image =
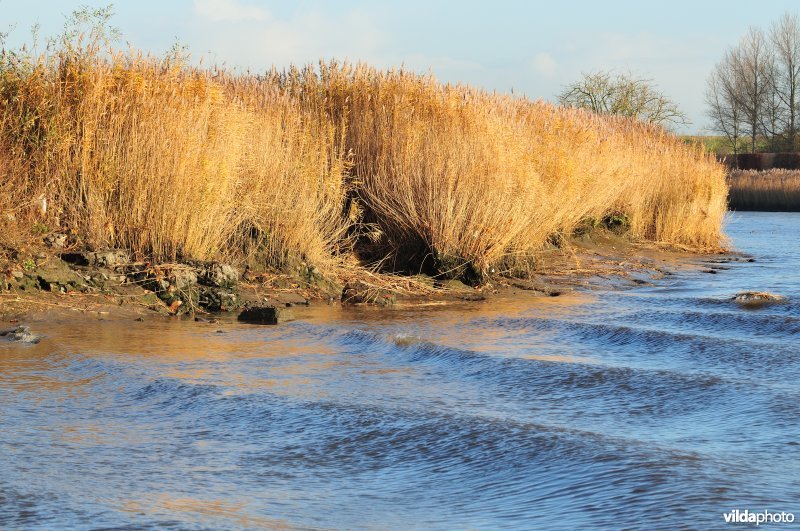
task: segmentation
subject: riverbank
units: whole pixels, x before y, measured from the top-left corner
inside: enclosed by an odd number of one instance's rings
[[[426,275],[404,276],[345,271],[342,277],[330,279],[301,268],[302,274],[258,273],[217,262],[197,262],[178,264],[157,264],[131,261],[128,253],[119,250],[95,252],[68,250],[41,249],[33,262],[9,265],[3,272],[3,283],[0,287],[0,320],[7,324],[38,322],[63,318],[118,320],[137,320],[158,318],[189,319],[205,322],[233,318],[251,308],[290,308],[281,320],[293,318],[307,306],[374,306],[403,308],[466,303],[491,304],[493,299],[512,297],[556,297],[569,291],[621,288],[647,284],[669,275],[676,269],[698,268],[710,274],[724,268],[724,262],[745,259],[737,255],[713,254],[699,255],[653,244],[635,243],[625,236],[606,230],[597,230],[538,253],[537,269],[520,278],[495,274],[479,285],[470,286],[453,279],[437,279]]]

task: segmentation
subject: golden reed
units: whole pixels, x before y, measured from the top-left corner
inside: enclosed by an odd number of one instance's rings
[[[728,177],[728,181],[730,186],[729,201],[730,208],[734,210],[785,211],[800,211],[800,170],[773,169],[765,171],[732,171]]]
[[[281,267],[301,258],[327,272],[377,259],[399,271],[415,256],[427,255],[438,268],[467,266],[480,273],[531,257],[555,235],[569,235],[584,220],[621,212],[628,220],[632,237],[705,250],[719,248],[727,193],[723,168],[700,148],[688,146],[658,127],[462,86],[443,85],[429,76],[333,62],[259,76],[193,67],[132,52],[100,52],[90,47],[78,47],[39,57],[4,54],[0,70],[0,242],[10,247],[34,226],[71,231],[88,247],[126,247],[141,256],[159,260],[222,258],[239,262],[255,256],[269,267]]]

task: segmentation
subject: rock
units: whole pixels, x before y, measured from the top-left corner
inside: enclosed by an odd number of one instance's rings
[[[26,326],[20,326],[16,328],[7,330],[0,330],[0,337],[5,337],[11,341],[16,341],[24,343],[35,344],[41,340],[41,336],[31,333],[30,328]]]
[[[85,279],[69,268],[64,262],[58,261],[52,261],[42,265],[30,274],[38,283],[40,288],[45,290],[66,292],[67,291],[83,291],[87,288]]]
[[[456,279],[446,279],[442,280],[434,280],[434,286],[441,289],[445,289],[455,291],[473,291],[473,288]]]
[[[212,287],[231,288],[235,286],[239,279],[238,271],[233,267],[227,264],[216,263],[212,263],[202,272],[201,276],[204,283]]]
[[[163,277],[147,277],[147,280],[142,283],[142,287],[146,289],[155,293],[167,293],[170,287],[169,280]]]
[[[58,233],[51,233],[46,236],[44,240],[47,245],[54,248],[59,249],[64,248],[66,245],[68,236],[66,234]]]
[[[142,305],[146,306],[152,310],[159,311],[163,313],[165,309],[164,303],[163,303],[156,293],[145,293],[139,297],[139,301]]]
[[[99,267],[105,267],[110,269],[128,264],[130,261],[130,257],[125,251],[119,250],[108,250],[104,251],[89,253],[91,256],[91,260],[90,264]]]
[[[289,308],[272,306],[258,306],[245,309],[239,315],[237,320],[251,324],[263,324],[272,325],[293,320],[295,319],[293,312]]]
[[[79,266],[90,266],[103,267],[111,269],[123,266],[130,262],[130,258],[126,251],[120,250],[106,250],[102,251],[91,252],[87,251],[61,254],[61,259],[68,263]]]
[[[61,255],[61,259],[69,264],[80,266],[87,266],[104,267],[110,269],[124,266],[130,263],[130,257],[127,252],[117,249],[102,251],[82,251],[74,253],[65,253]]]
[[[169,275],[169,283],[179,290],[185,290],[197,284],[198,280],[198,276],[192,269],[184,268],[174,268]]]
[[[240,299],[236,292],[230,289],[209,287],[201,287],[199,290],[198,305],[209,312],[230,311],[237,310],[241,305]]]
[[[747,291],[738,293],[733,299],[735,302],[744,307],[755,308],[761,307],[765,305],[785,302],[786,298],[780,295],[773,294],[766,292],[761,292]]]
[[[388,306],[394,304],[396,299],[395,295],[389,291],[371,286],[361,281],[355,281],[346,283],[342,291],[341,301],[346,304],[374,304],[380,306]]]
[[[126,279],[126,275],[113,272],[107,269],[102,268],[100,269],[94,270],[85,275],[81,275],[89,284],[102,290],[106,290],[111,287],[118,286],[124,283]]]

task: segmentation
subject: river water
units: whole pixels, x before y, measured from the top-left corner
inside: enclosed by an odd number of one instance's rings
[[[715,275],[687,267],[648,286],[452,306],[394,310],[309,308],[299,321],[275,327],[179,322],[56,322],[33,326],[48,336],[38,345],[0,344],[0,528],[346,528],[722,528],[728,510],[800,512],[800,214],[740,213],[731,215],[726,229],[735,247],[756,259],[723,264]],[[786,294],[789,302],[754,310],[742,309],[728,299],[745,288]]]

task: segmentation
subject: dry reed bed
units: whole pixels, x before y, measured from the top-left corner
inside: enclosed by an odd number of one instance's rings
[[[800,211],[800,170],[773,169],[764,171],[732,171],[728,177],[730,187],[729,198],[729,205],[731,209],[738,210],[770,211]]]
[[[553,235],[568,235],[583,221],[621,213],[629,222],[633,237],[707,250],[719,247],[727,191],[722,167],[699,148],[687,146],[657,127],[458,86],[442,85],[430,77],[399,71],[381,72],[367,66],[332,63],[258,76],[195,68],[134,53],[100,53],[85,47],[36,58],[4,54],[0,68],[0,241],[8,247],[35,228],[70,230],[89,247],[123,247],[157,260],[222,258],[284,268],[302,259],[327,273],[377,260],[396,272],[425,268],[476,279],[492,269],[525,267]],[[42,197],[49,206],[41,212]]]

